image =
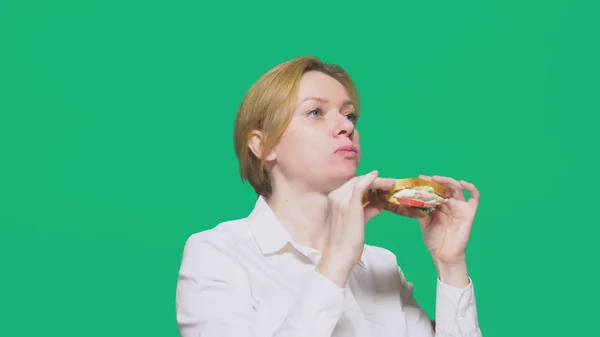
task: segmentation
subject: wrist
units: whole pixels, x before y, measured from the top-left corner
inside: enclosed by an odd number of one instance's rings
[[[465,259],[450,263],[441,261],[434,259],[434,263],[437,271],[439,280],[444,283],[451,286],[458,288],[464,288],[469,285],[470,281],[468,275],[467,263]]]
[[[346,266],[345,259],[331,255],[323,254],[323,255],[316,267],[316,271],[320,273],[341,288],[345,288],[349,274],[351,269]]]

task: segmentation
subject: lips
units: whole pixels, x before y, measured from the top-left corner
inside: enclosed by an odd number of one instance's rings
[[[335,153],[358,153],[358,150],[356,146],[352,145],[345,145],[336,149]]]

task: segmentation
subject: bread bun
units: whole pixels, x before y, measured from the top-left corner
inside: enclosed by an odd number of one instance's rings
[[[394,200],[393,195],[399,191],[404,189],[418,187],[430,187],[430,191],[441,197],[446,197],[448,192],[445,187],[433,181],[417,178],[398,179],[389,191],[377,190],[369,190],[364,193],[363,198],[363,205],[365,206],[369,203],[380,207],[383,209],[402,216],[413,218],[423,218],[428,216],[429,212],[416,207],[400,204]]]
[[[390,190],[388,194],[390,196],[401,190],[406,188],[410,188],[422,186],[427,186],[432,187],[434,193],[442,197],[447,197],[447,190],[444,186],[432,181],[419,178],[408,178],[404,179],[398,179]]]

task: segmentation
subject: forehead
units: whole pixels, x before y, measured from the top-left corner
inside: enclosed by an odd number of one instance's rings
[[[311,71],[304,74],[299,84],[298,95],[297,99],[300,101],[308,97],[320,97],[328,99],[328,100],[341,101],[350,99],[349,95],[345,87],[335,79],[328,75],[317,71]]]

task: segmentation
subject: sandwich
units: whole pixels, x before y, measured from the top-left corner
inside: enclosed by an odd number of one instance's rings
[[[443,186],[433,181],[417,178],[398,179],[391,189],[386,191],[382,190],[371,189],[366,191],[363,196],[363,207],[369,204],[369,203],[380,207],[383,209],[402,216],[413,218],[423,218],[427,216],[432,212],[440,205],[446,202],[446,197],[447,189]]]

